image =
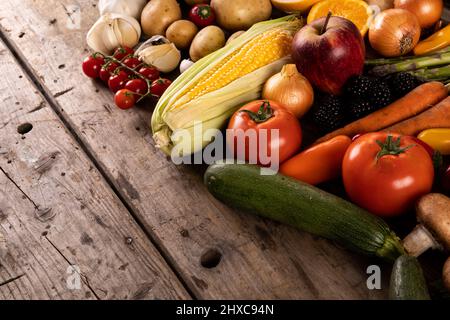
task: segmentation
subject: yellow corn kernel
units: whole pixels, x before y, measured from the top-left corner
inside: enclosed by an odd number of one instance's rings
[[[292,39],[292,33],[278,29],[274,29],[261,34],[257,36],[237,50],[222,60],[219,64],[204,75],[194,84],[183,92],[180,99],[175,103],[174,108],[177,108],[199,97],[224,87],[235,80],[284,57],[290,54]]]

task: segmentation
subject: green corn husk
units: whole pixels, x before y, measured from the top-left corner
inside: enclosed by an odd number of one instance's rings
[[[302,21],[293,15],[256,24],[245,33],[221,49],[201,59],[175,80],[160,99],[152,116],[151,125],[154,139],[158,148],[170,156],[173,148],[177,147],[177,156],[185,156],[199,151],[207,145],[210,141],[203,141],[202,137],[207,129],[221,129],[230,117],[240,106],[249,101],[259,98],[265,81],[273,75],[281,71],[283,66],[291,61],[290,55],[287,55],[235,80],[229,84],[191,100],[188,100],[180,106],[174,107],[183,100],[185,90],[194,87],[198,84],[199,79],[221,63],[225,58],[241,48],[259,35],[272,30],[279,30],[293,36],[302,26]],[[179,141],[174,142],[175,136],[182,130],[189,133],[188,138],[183,138]],[[194,127],[200,121],[202,125],[202,130],[194,130]],[[254,51],[252,57],[265,53]]]

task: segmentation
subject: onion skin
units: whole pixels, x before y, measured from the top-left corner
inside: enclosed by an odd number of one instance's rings
[[[394,0],[365,0],[369,5],[376,6],[381,10],[379,11],[385,11],[383,10],[389,9],[394,7]]]
[[[369,40],[372,48],[385,57],[394,57],[406,54],[412,50],[417,44],[420,38],[421,30],[418,20],[415,15],[408,11],[403,9],[389,9],[378,14],[369,29]]]
[[[395,8],[398,8],[407,10],[414,14],[418,19],[421,28],[428,28],[433,26],[441,17],[443,9],[443,0],[395,0],[394,4]]]
[[[308,112],[312,105],[314,100],[314,92],[312,87],[308,80],[298,72],[296,66],[293,64],[289,64],[284,66],[281,72],[276,74],[269,79],[264,86],[262,95],[263,99],[275,101],[279,103],[294,114],[297,118],[301,118],[304,114]]]

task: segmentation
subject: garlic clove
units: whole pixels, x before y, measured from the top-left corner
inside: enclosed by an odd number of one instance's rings
[[[188,59],[183,60],[180,64],[180,73],[184,73],[186,71],[192,66],[195,64],[194,62]]]
[[[169,42],[165,37],[159,36],[155,36],[148,40],[140,46],[136,52],[136,54],[140,60],[146,63],[154,66],[160,71],[166,73],[170,72],[176,69],[180,63],[181,57],[181,53],[174,44]]]
[[[117,25],[117,20],[111,19],[110,20],[109,15],[108,15],[106,16],[105,17],[105,27],[103,30],[102,38],[104,43],[104,45],[108,54],[112,51],[117,47],[118,47],[120,42],[118,40],[114,31],[115,29],[115,25]]]
[[[136,45],[139,41],[139,39],[141,35],[141,27],[139,22],[135,19],[131,17],[127,17],[130,19],[120,19],[119,22],[119,26],[121,31],[124,38],[123,41],[129,44],[126,46],[132,47],[136,46]]]
[[[152,37],[140,45],[138,49],[136,50],[136,54],[138,54],[148,48],[153,47],[154,47],[165,44],[169,44],[170,42],[166,37],[159,35],[157,35]]]
[[[108,49],[105,45],[104,40],[104,34],[106,34],[105,28],[108,28],[108,25],[103,23],[102,21],[100,24],[99,20],[94,24],[88,32],[86,38],[87,43],[89,47],[93,50],[97,52],[102,52],[100,53],[106,54],[108,53]]]
[[[169,45],[168,45],[166,53],[162,55],[158,56],[154,59],[154,63],[153,65],[157,67],[161,72],[166,72],[164,73],[170,72],[176,69],[181,59],[181,53],[175,47],[175,50],[172,48],[173,44]]]

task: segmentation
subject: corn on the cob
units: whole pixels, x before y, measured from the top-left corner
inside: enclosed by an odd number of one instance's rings
[[[213,128],[219,129],[239,106],[246,102],[259,98],[263,85],[268,78],[281,70],[283,65],[290,62],[291,45],[294,33],[302,26],[302,22],[293,16],[289,16],[280,19],[259,23],[255,25],[244,34],[231,42],[225,47],[207,56],[199,61],[184,73],[172,84],[161,98],[155,109],[152,119],[152,125],[153,135],[158,147],[169,155],[174,145],[182,144],[178,149],[190,154],[198,151],[206,145],[209,141],[203,141],[203,133],[207,130]],[[180,130],[188,130],[190,134],[190,139],[182,139],[176,142],[172,141],[172,135]],[[202,125],[202,131],[194,130],[194,125],[201,120]]]

